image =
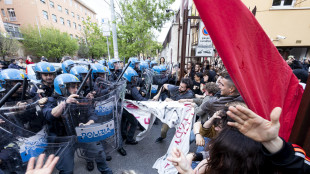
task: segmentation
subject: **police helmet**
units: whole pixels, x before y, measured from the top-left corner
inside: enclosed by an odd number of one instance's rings
[[[128,62],[131,62],[129,66],[134,69],[136,68],[136,64],[139,64],[141,62],[137,59],[139,58],[131,57],[133,58],[129,58]],[[139,69],[139,68],[138,67],[138,69]]]
[[[92,64],[91,67],[93,69],[92,72],[92,77],[94,80],[100,75],[98,74],[102,74],[104,75],[104,79],[106,79],[106,78],[109,73],[109,71],[107,67],[102,65],[103,64],[95,63],[97,64]]]
[[[117,59],[110,59],[108,62],[108,66],[110,70],[115,70],[115,68],[114,63],[118,63],[120,61]]]
[[[81,81],[83,80],[83,76],[84,78],[88,72],[87,68],[84,66],[73,66],[75,67],[71,68],[70,73],[71,74],[76,76]]]
[[[142,61],[140,64],[140,71],[142,71],[142,72],[147,69],[149,69],[149,65],[146,61]]]
[[[107,63],[105,59],[103,59],[98,62],[102,65],[107,66]]]
[[[80,83],[80,80],[75,76],[71,74],[66,73],[64,74],[59,75],[55,78],[54,83],[54,87],[55,93],[57,93],[59,95],[66,96],[70,95],[68,91],[67,90],[68,84],[73,83]]]
[[[71,68],[73,67],[75,63],[73,63],[75,62],[71,60],[67,60],[62,63],[62,67],[63,73],[69,73]]]
[[[151,69],[153,66],[157,66],[159,64],[155,61],[151,61],[150,64]]]
[[[161,72],[161,67],[159,66],[153,66],[152,70],[157,74],[160,74]]]
[[[36,76],[37,79],[40,80],[42,79],[41,74],[42,73],[54,73],[56,76],[56,71],[55,67],[51,64],[47,62],[40,62],[36,64],[34,69]]]
[[[167,71],[167,69],[166,65],[160,65],[161,73]]]
[[[134,68],[128,67],[124,74],[124,77],[128,82],[132,82],[134,78],[139,78],[138,77],[138,73],[133,69]],[[137,79],[135,80],[137,83]]]
[[[23,82],[24,78],[27,78],[27,75],[23,72],[19,70],[15,69],[6,69],[2,71],[1,70],[0,79],[0,83],[2,87],[1,90],[2,88],[7,89],[9,89],[13,87],[13,83],[12,85],[11,82]]]

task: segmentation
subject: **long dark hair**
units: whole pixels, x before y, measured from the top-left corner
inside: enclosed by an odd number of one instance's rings
[[[217,137],[211,140],[208,147],[210,157],[207,164],[206,170],[205,174],[273,174],[274,172],[270,165],[265,158],[262,152],[262,147],[261,143],[259,143],[245,136],[236,129],[229,126],[225,126],[221,132],[219,133]]]

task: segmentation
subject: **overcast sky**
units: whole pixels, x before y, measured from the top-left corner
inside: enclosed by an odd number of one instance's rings
[[[109,7],[110,1],[111,0],[82,0],[84,3],[94,10],[97,14],[97,18],[98,18],[100,22],[102,18],[108,18],[110,21],[111,17],[110,6]],[[171,26],[171,22],[167,22],[163,27],[161,32],[160,33],[158,32],[154,33],[159,37],[157,37],[157,41],[162,43],[164,40],[166,36],[170,26]],[[175,2],[171,5],[171,9],[177,11],[180,5],[180,0],[175,0]],[[122,13],[120,12],[119,1],[121,0],[114,0],[114,4],[116,13]]]

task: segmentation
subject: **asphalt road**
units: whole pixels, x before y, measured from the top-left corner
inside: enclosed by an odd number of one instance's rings
[[[112,156],[112,160],[108,162],[108,165],[112,170],[114,174],[127,174],[129,170],[131,173],[129,174],[157,174],[157,170],[153,169],[152,167],[155,162],[159,157],[163,156],[166,152],[174,135],[175,129],[171,129],[168,131],[167,138],[161,143],[155,143],[155,140],[160,136],[161,122],[157,125],[153,125],[150,135],[145,138],[136,145],[128,145],[124,144],[124,148],[127,152],[127,156],[121,156],[116,150],[110,154]],[[74,173],[79,174],[84,174],[91,173],[97,174],[101,173],[95,167],[94,171],[90,172],[86,171],[86,160],[76,157],[75,158],[75,168]],[[141,132],[138,129],[136,132],[137,133]],[[191,150],[193,147],[191,145]]]

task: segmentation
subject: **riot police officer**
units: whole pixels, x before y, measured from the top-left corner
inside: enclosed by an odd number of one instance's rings
[[[110,59],[108,62],[108,66],[111,72],[111,79],[109,80],[116,81],[120,74],[121,74],[122,70],[121,68],[120,70],[120,66],[119,64],[120,60],[116,59]]]
[[[105,59],[103,59],[99,61],[99,65],[100,64],[104,66],[107,66],[107,63]]]
[[[150,64],[150,68],[154,68],[153,67],[158,65],[159,64],[155,61],[151,61]]]
[[[56,71],[55,67],[51,64],[47,62],[40,62],[36,64],[34,69],[36,76],[37,80],[40,80],[40,83],[36,84],[36,86],[33,86],[30,91],[30,96],[32,97],[36,97],[34,96],[39,95],[42,97],[49,97],[53,94],[54,90],[54,85],[53,87],[54,80],[56,76]],[[38,86],[38,90],[37,88]]]
[[[140,77],[141,75],[141,73],[139,65],[140,67],[140,60],[139,62],[138,58],[132,57],[133,58],[129,58],[128,62],[131,62],[129,66],[130,67],[134,69],[139,75]]]
[[[91,66],[93,70],[92,71],[92,78],[94,82],[94,91],[96,91],[96,95],[97,97],[102,96],[106,94],[114,87],[113,84],[108,82],[108,80],[109,72],[107,67],[97,63],[98,64],[92,64]]]
[[[63,73],[69,73],[71,69],[75,64],[72,60],[67,60],[63,62],[62,65],[62,69]]]
[[[31,98],[30,97],[27,92],[27,86],[22,86],[6,101],[6,105],[7,111],[3,110],[1,112],[0,124],[6,124],[6,126],[16,126],[16,128],[10,127],[9,131],[2,131],[5,129],[1,129],[0,133],[1,137],[0,150],[0,164],[10,161],[10,163],[16,163],[16,167],[17,166],[21,165],[21,161],[19,153],[14,147],[18,144],[14,141],[20,141],[16,139],[17,136],[24,137],[32,136],[34,134],[38,132],[44,127],[45,121],[43,117],[37,111],[33,104],[32,108],[26,104],[31,104],[32,100],[27,100]],[[23,82],[26,77],[27,77],[25,73],[16,69],[7,69],[0,72],[0,83],[2,87],[0,91],[7,92],[15,86],[19,82]],[[5,123],[2,117],[8,120],[8,123]],[[23,92],[26,92],[23,97],[22,98]],[[6,133],[11,132],[10,135]],[[15,170],[16,169],[10,169]]]
[[[127,82],[125,99],[126,98],[127,99],[141,101],[147,101],[148,99],[143,97],[139,91],[140,88],[137,85],[138,78],[138,74],[133,68],[129,67],[128,68],[124,74],[124,78],[125,78]],[[125,109],[124,108],[121,124],[121,131],[123,139],[126,139],[126,144],[129,144],[134,145],[139,143],[134,139],[134,135],[136,128],[137,130],[138,122],[135,117],[131,114]],[[130,128],[127,132],[127,123],[130,123]]]
[[[59,137],[64,136],[68,136],[68,133],[64,123],[61,117],[64,113],[67,104],[71,104],[78,103],[77,98],[79,97],[76,93],[78,89],[80,81],[77,77],[71,74],[61,74],[55,78],[54,82],[55,92],[56,95],[48,98],[48,102],[44,105],[43,112],[44,116],[48,122],[49,128],[49,132],[50,136],[57,136]],[[70,147],[64,151],[56,167],[61,173],[73,173],[74,165],[74,148]],[[96,158],[97,166],[98,170],[102,173],[112,173],[111,169],[107,165],[105,161],[105,153],[101,150]],[[90,124],[94,122],[96,118],[89,117],[89,119],[86,124]],[[66,97],[64,101],[58,102],[57,95],[59,98]]]

